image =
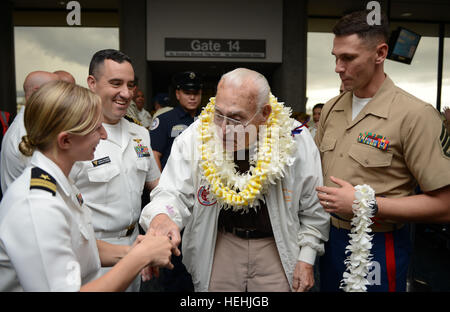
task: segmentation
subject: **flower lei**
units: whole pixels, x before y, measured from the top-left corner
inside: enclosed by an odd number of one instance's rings
[[[357,185],[355,188],[355,199],[352,207],[354,215],[351,222],[352,227],[350,237],[351,239],[349,244],[346,248],[346,254],[351,253],[344,262],[346,266],[346,271],[343,275],[343,279],[341,282],[340,288],[347,292],[365,292],[369,283],[366,278],[371,264],[372,256],[370,253],[372,246],[371,240],[373,235],[369,234],[372,231],[370,227],[372,223],[371,217],[373,217],[372,205],[374,204],[375,194],[374,190],[369,185]]]
[[[215,108],[215,97],[211,98],[199,117],[200,121],[199,134],[200,169],[203,176],[210,185],[210,191],[224,209],[232,208],[234,212],[242,209],[243,213],[248,211],[249,207],[253,208],[259,205],[259,200],[263,200],[263,196],[269,184],[275,184],[277,179],[284,177],[285,165],[290,165],[294,162],[291,156],[294,149],[294,143],[291,133],[293,121],[290,117],[291,110],[279,103],[274,96],[270,93],[270,103],[272,110],[265,127],[261,127],[259,135],[259,146],[250,160],[250,168],[247,172],[242,174],[237,172],[233,159],[233,152],[228,152],[223,149],[222,143],[217,137],[215,126],[213,121]]]

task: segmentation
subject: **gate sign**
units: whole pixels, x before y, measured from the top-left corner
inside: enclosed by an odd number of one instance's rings
[[[165,57],[198,57],[229,58],[266,58],[266,40],[240,39],[206,39],[184,38],[165,38]]]

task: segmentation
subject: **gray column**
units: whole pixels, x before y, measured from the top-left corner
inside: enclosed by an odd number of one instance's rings
[[[9,112],[15,116],[17,107],[16,102],[15,66],[14,41],[13,9],[13,5],[12,1],[9,0],[0,2],[0,30],[1,28],[0,37],[0,83],[0,109]]]
[[[306,112],[306,76],[307,72],[306,68],[307,58],[307,0],[283,0],[283,41],[282,64],[275,70],[273,78],[272,85],[274,95],[278,97],[280,101],[284,101],[286,105],[291,107],[293,111]]]
[[[146,0],[136,0],[130,1],[120,0],[119,10],[120,20],[119,38],[120,42],[120,50],[129,56],[132,60],[135,73],[139,79],[139,85],[146,97],[146,105],[150,107],[152,94],[151,85],[151,77],[148,72],[146,42],[147,38],[146,34],[147,28],[146,30],[147,11]]]

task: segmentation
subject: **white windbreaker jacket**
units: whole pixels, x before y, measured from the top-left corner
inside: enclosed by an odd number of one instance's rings
[[[198,137],[198,120],[175,139],[170,156],[161,176],[159,184],[151,193],[151,202],[143,209],[140,219],[141,226],[147,231],[152,218],[161,213],[167,214],[180,228],[184,228],[182,251],[184,264],[192,276],[195,291],[208,291],[216,241],[220,208],[213,197],[208,191],[208,183],[202,177],[199,166]],[[291,287],[295,265],[300,260],[314,265],[316,254],[322,255],[324,251],[324,242],[328,240],[329,228],[329,216],[320,205],[315,188],[322,185],[322,173],[319,152],[309,132],[305,129],[294,137],[296,147],[293,164],[286,169],[285,176],[269,187],[265,198],[277,247],[284,270]],[[296,126],[300,125],[297,121]]]

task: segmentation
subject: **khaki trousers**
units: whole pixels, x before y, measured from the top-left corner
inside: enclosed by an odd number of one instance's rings
[[[257,239],[242,239],[228,232],[218,231],[213,264],[209,287],[209,291],[216,292],[290,292],[290,287],[283,268],[281,262],[275,242],[273,237]]]

